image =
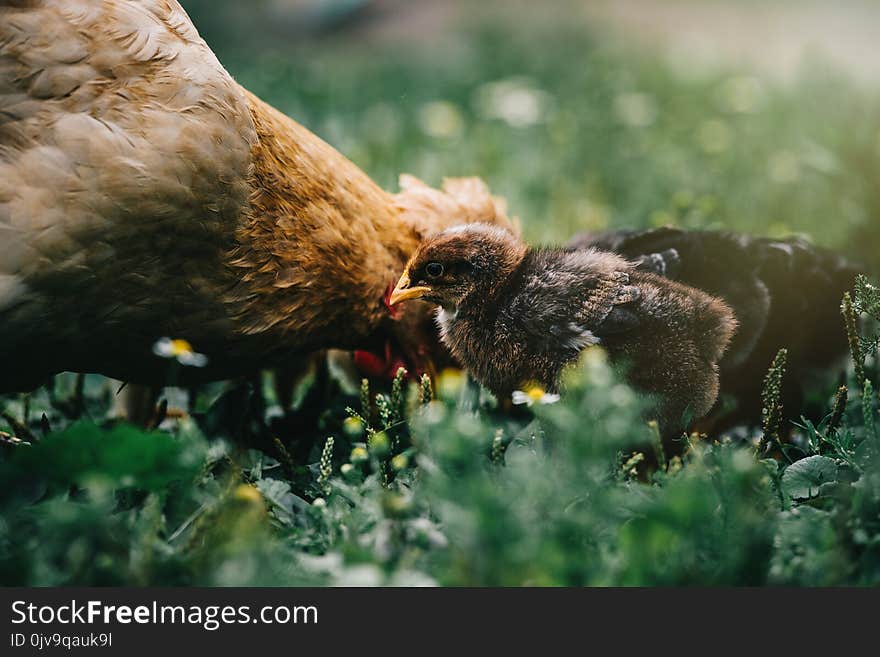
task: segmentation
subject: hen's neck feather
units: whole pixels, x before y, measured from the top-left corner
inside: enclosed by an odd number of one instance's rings
[[[447,180],[443,191],[433,189],[408,176],[401,179],[403,190],[394,196],[379,188],[363,171],[305,128],[245,90],[257,134],[250,174],[250,205],[236,232],[236,246],[228,259],[239,280],[228,297],[244,333],[273,335],[278,333],[294,335],[306,326],[314,336],[316,327],[325,327],[318,335],[340,346],[353,346],[372,332],[387,314],[383,299],[388,287],[400,273],[406,261],[424,236],[455,224],[476,221],[509,224],[500,201],[493,198],[478,179]]]
[[[417,237],[410,231],[401,229],[390,195],[381,190],[360,170],[323,141],[248,92],[247,96],[257,135],[249,173],[250,191],[249,205],[236,230],[236,245],[228,259],[239,281],[228,296],[244,334],[288,333],[328,336],[314,330],[323,326],[333,334],[365,335],[383,311],[382,295]]]

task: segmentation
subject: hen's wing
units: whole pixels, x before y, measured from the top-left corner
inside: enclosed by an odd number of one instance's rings
[[[53,315],[67,318],[52,327],[57,334],[86,335],[91,326],[143,315],[162,316],[162,303],[170,308],[181,290],[189,300],[203,283],[198,266],[220,253],[248,196],[247,175],[254,129],[243,94],[195,30],[184,10],[173,0],[0,0],[0,340],[9,351],[16,348],[11,342]],[[59,307],[58,294],[43,294],[62,285],[68,302]],[[156,257],[168,250],[180,255],[175,258]]]

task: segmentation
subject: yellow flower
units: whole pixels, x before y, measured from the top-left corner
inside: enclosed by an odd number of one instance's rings
[[[367,451],[364,447],[355,447],[352,451],[350,457],[350,461],[353,463],[361,463],[369,459],[369,455]]]
[[[362,421],[358,418],[354,417],[348,417],[343,422],[343,430],[346,435],[350,437],[356,437],[362,434],[364,429]]]
[[[512,393],[512,400],[515,405],[522,405],[531,406],[536,403],[543,404],[551,404],[559,401],[560,397],[558,394],[548,393],[540,386],[534,385],[526,388],[526,390],[517,390]]]
[[[370,451],[379,456],[386,456],[390,450],[390,441],[388,435],[383,432],[378,432],[369,437],[368,443]]]
[[[386,515],[390,517],[404,517],[411,511],[413,506],[410,498],[402,494],[391,493],[389,492],[382,496],[382,507]]]
[[[206,355],[194,351],[192,346],[186,339],[173,339],[166,337],[162,337],[153,344],[153,353],[163,358],[175,359],[180,363],[184,365],[196,367],[203,367],[207,365],[208,359]]]
[[[449,368],[444,370],[440,374],[438,381],[438,387],[439,396],[443,398],[451,398],[458,394],[465,383],[465,377],[461,371]]]
[[[233,490],[233,497],[237,500],[250,503],[258,503],[262,501],[262,496],[255,486],[247,484],[240,484]]]

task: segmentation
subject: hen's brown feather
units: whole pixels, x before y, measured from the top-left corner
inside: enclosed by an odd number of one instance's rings
[[[135,382],[164,381],[166,364],[150,352],[159,336],[185,337],[210,358],[209,367],[188,373],[206,379],[236,376],[316,348],[367,345],[392,328],[383,295],[422,236],[445,225],[475,220],[508,223],[503,211],[479,181],[454,181],[438,192],[407,178],[400,194],[388,194],[330,146],[238,85],[222,67],[175,0],[121,1],[37,0],[30,2],[0,2],[0,361],[0,390],[30,388],[50,373],[63,370],[96,371]]]

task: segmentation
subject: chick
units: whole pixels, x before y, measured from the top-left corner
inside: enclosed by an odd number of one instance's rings
[[[781,347],[788,349],[788,372],[781,385],[785,425],[803,415],[818,420],[824,412],[824,399],[819,409],[809,403],[814,391],[843,370],[843,361],[849,348],[838,312],[840,299],[862,269],[839,254],[812,245],[800,238],[773,239],[723,231],[702,231],[665,227],[645,230],[620,230],[576,235],[567,246],[573,249],[603,249],[635,261],[639,270],[650,271],[721,298],[733,309],[740,326],[720,364],[722,401],[700,425],[701,430],[722,431],[741,424],[759,425],[761,421],[761,376]]]
[[[636,265],[614,254],[597,250],[532,249],[503,228],[477,223],[448,229],[425,240],[411,258],[390,299],[392,305],[410,299],[424,299],[439,306],[437,317],[442,341],[475,378],[502,400],[508,400],[515,390],[534,382],[553,394],[559,391],[562,371],[577,360],[582,349],[601,344],[631,385],[652,398],[651,413],[666,434],[686,427],[689,418],[699,418],[713,406],[719,387],[717,364],[734,334],[736,321],[730,308],[722,301],[696,289],[636,269]]]

